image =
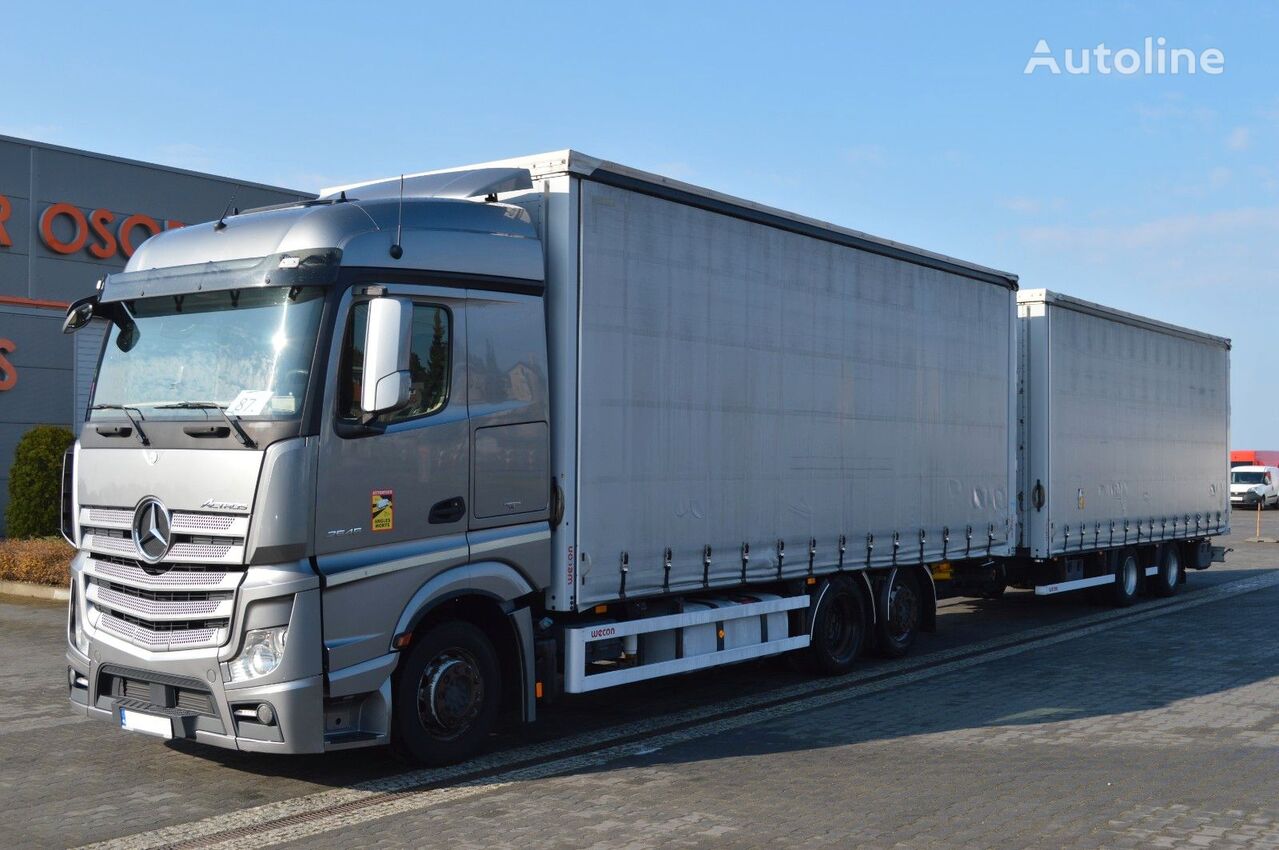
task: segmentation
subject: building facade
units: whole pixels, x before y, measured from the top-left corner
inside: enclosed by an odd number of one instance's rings
[[[243,209],[314,197],[308,193],[257,184],[13,138],[0,136],[0,537],[8,498],[8,475],[17,441],[36,424],[58,424],[77,429],[88,406],[93,372],[101,346],[103,329],[89,329],[71,336],[60,334],[61,325],[68,303],[92,293],[97,279],[121,268],[143,240],[160,231],[217,218],[230,204]]]

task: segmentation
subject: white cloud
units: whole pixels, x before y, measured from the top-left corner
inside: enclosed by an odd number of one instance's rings
[[[1192,123],[1200,126],[1213,124],[1217,118],[1217,112],[1209,107],[1188,102],[1180,92],[1171,92],[1155,102],[1138,103],[1135,108],[1141,123],[1151,129],[1166,122],[1183,123]]]
[[[1146,282],[1182,290],[1225,285],[1256,285],[1262,276],[1279,267],[1279,207],[1249,207],[1165,217],[1128,225],[1044,226],[1022,228],[1017,235],[1029,250],[1068,259],[1072,266],[1091,265],[1112,268],[1117,266],[1137,270]]]
[[[1251,133],[1248,127],[1242,126],[1234,128],[1227,137],[1226,144],[1228,149],[1235,151],[1240,151],[1245,150],[1251,146]]]

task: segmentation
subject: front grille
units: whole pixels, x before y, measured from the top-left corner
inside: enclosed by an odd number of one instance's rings
[[[176,531],[224,531],[230,529],[234,521],[234,517],[226,515],[183,513],[175,513],[172,517],[172,528]]]
[[[91,508],[86,511],[89,523],[95,526],[121,526],[126,527],[132,524],[133,516],[133,511],[125,509]]]
[[[99,628],[133,644],[154,651],[179,650],[216,646],[225,641],[226,629],[209,627],[209,621],[201,621],[200,626],[193,622],[178,621],[159,624],[149,624],[139,618],[126,616],[104,611],[99,618]]]
[[[170,515],[170,546],[161,564],[140,563],[133,536],[134,508],[116,505],[93,505],[80,508],[83,546],[90,554],[84,569],[89,625],[121,640],[152,651],[180,650],[219,647],[229,639],[237,589],[244,577],[244,545],[250,517],[240,514],[175,511]]]
[[[97,588],[96,599],[100,606],[120,611],[130,611],[137,615],[164,616],[207,617],[218,613],[223,601],[229,601],[233,596],[226,594],[191,593],[173,593],[149,591],[139,591],[120,585],[114,585],[95,582]],[[202,596],[206,598],[189,598]]]

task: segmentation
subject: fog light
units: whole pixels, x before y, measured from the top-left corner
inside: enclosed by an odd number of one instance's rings
[[[239,656],[229,664],[231,682],[237,682],[260,678],[273,672],[281,663],[287,641],[287,626],[248,631],[245,636],[243,648]]]
[[[263,703],[258,706],[256,713],[258,721],[264,725],[273,725],[275,721],[275,714],[273,709],[268,703]]]

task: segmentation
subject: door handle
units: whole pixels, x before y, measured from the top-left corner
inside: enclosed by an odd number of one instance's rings
[[[429,524],[443,524],[457,522],[465,516],[466,506],[463,497],[459,496],[440,501],[433,505],[429,511],[428,520]]]

